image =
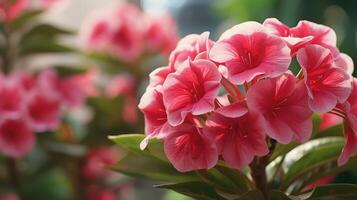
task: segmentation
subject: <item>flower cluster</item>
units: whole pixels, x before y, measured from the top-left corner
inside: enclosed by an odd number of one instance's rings
[[[91,84],[92,74],[88,72],[84,74],[70,76],[61,78],[54,69],[46,69],[36,76],[26,72],[17,72],[11,75],[0,77],[0,148],[1,152],[8,156],[15,157],[23,156],[33,147],[35,140],[34,132],[41,132],[54,130],[60,125],[62,113],[65,108],[70,108],[81,105],[87,95],[92,95],[95,91]]]
[[[165,153],[176,169],[182,172],[198,169],[206,169],[214,166],[221,157],[229,166],[240,169],[250,164],[256,156],[268,155],[269,151],[267,140],[274,140],[282,144],[287,144],[293,141],[303,143],[310,138],[312,131],[312,121],[311,117],[314,112],[335,114],[345,119],[345,137],[347,142],[338,162],[343,165],[349,157],[357,154],[357,79],[353,79],[352,74],[354,66],[351,58],[337,49],[335,32],[326,26],[307,21],[300,21],[297,26],[291,28],[276,19],[265,19],[263,24],[252,22],[241,23],[224,32],[216,42],[210,40],[207,32],[200,35],[189,35],[182,39],[171,53],[168,65],[157,69],[150,74],[150,83],[141,99],[139,106],[145,117],[147,137],[140,146],[144,149],[149,139],[155,137],[163,140]],[[301,71],[295,75],[288,69],[293,59],[297,60]]]
[[[143,55],[163,52],[168,54],[175,46],[178,39],[175,22],[174,22],[170,15],[151,15],[141,12],[135,5],[129,4],[121,4],[100,11],[100,12],[94,14],[83,27],[81,31],[80,38],[82,44],[86,50],[98,52],[105,52],[125,62],[133,62],[137,60]]]

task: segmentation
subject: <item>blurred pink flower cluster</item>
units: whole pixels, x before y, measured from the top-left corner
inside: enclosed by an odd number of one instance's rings
[[[35,6],[40,8],[41,9],[48,9],[66,0],[0,0],[0,19],[1,21],[10,22],[12,21],[22,14],[26,10]]]
[[[287,144],[292,141],[303,143],[310,138],[312,131],[312,113],[331,113],[345,118],[345,131],[346,145],[338,161],[340,165],[346,163],[348,158],[357,154],[357,79],[353,79],[352,74],[354,66],[351,58],[347,55],[339,52],[336,46],[336,34],[332,29],[326,26],[307,21],[301,21],[292,29],[276,19],[269,18],[262,24],[255,22],[247,22],[239,24],[224,32],[216,42],[209,39],[209,34],[189,35],[182,39],[171,53],[168,65],[157,69],[150,74],[150,82],[140,102],[139,107],[145,116],[147,138],[140,145],[144,149],[149,139],[154,137],[163,139],[165,153],[176,169],[182,172],[198,169],[206,169],[215,166],[220,157],[230,166],[239,169],[251,164],[255,156],[262,156],[269,153],[267,142],[267,136],[281,144]],[[292,59],[296,59],[300,67],[300,72],[295,76],[289,69]]]
[[[22,156],[31,150],[35,142],[35,138],[34,133],[56,130],[60,126],[62,114],[67,110],[82,104],[86,96],[95,94],[95,89],[91,82],[93,76],[91,72],[61,78],[55,70],[47,69],[35,76],[26,72],[17,72],[11,75],[4,76],[0,77],[0,151],[6,155],[13,157],[17,157]]]
[[[151,15],[141,12],[135,5],[129,4],[122,4],[113,6],[93,14],[84,25],[81,31],[80,40],[86,51],[105,52],[125,62],[132,62],[136,61],[146,54],[160,53],[164,53],[168,54],[175,46],[178,39],[175,22],[173,20],[170,15]]]

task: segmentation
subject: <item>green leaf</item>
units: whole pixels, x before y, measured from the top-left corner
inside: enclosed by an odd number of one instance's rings
[[[310,200],[356,200],[357,198],[357,185],[347,184],[332,184],[330,185],[326,185],[317,187],[313,190],[311,196],[307,199]]]
[[[22,55],[28,55],[42,53],[71,53],[76,51],[74,48],[60,44],[57,43],[53,41],[49,41],[43,40],[45,41],[34,41],[27,43],[25,43],[21,44],[20,51],[19,53]]]
[[[109,140],[110,139],[121,147],[129,151],[134,152],[139,154],[150,155],[155,157],[163,161],[169,162],[164,152],[162,141],[157,139],[151,139],[149,144],[146,148],[145,150],[141,150],[140,147],[140,142],[144,140],[145,136],[144,134],[122,134],[124,135],[113,136],[109,136]]]
[[[38,10],[34,9],[30,10],[28,10],[23,13],[22,15],[17,18],[12,22],[11,22],[10,26],[11,30],[16,30],[21,28],[28,23],[32,21],[36,18],[41,14],[43,13],[43,10],[39,9]]]
[[[25,199],[48,200],[64,200],[71,199],[71,183],[69,179],[63,171],[58,169],[57,169],[46,172],[44,172],[40,175],[36,175],[36,177],[31,178],[27,179],[28,181],[22,184],[20,190],[21,195],[21,199]]]
[[[289,197],[284,193],[281,191],[276,190],[272,190],[270,196],[270,200],[293,200],[293,199]]]
[[[58,27],[48,24],[39,24],[33,27],[29,30],[22,36],[21,43],[25,42],[34,41],[34,40],[39,41],[46,39],[47,40],[53,40],[59,35],[67,35],[74,34],[74,32],[72,31],[67,30],[63,28]]]
[[[260,191],[256,190],[252,190],[248,192],[247,192],[243,195],[240,197],[234,200],[264,200],[264,196],[263,195]]]
[[[285,179],[282,188],[286,189],[293,183],[300,180],[303,180],[310,177],[316,173],[327,171],[334,166],[336,166],[336,161],[341,152],[344,145],[344,140],[340,137],[324,137],[326,138],[315,139],[308,142],[298,147],[289,153],[286,158],[285,161],[287,171],[285,174]],[[300,188],[303,186],[301,184],[296,188]]]
[[[336,125],[321,131],[317,134],[316,134],[314,138],[330,137],[333,136],[343,136],[343,128],[342,124],[338,124],[340,125]]]
[[[246,192],[250,189],[252,188],[253,184],[243,172],[239,170],[234,169],[218,164],[215,168],[227,178],[231,180],[236,187],[235,188],[238,193],[241,193]]]
[[[179,193],[201,200],[224,200],[224,198],[219,195],[212,186],[202,182],[184,182],[180,183],[168,184],[158,185],[154,187],[173,190]]]
[[[61,65],[57,65],[53,67],[61,77],[66,77],[76,75],[82,74],[87,72],[88,70],[88,69],[82,66],[77,66]]]

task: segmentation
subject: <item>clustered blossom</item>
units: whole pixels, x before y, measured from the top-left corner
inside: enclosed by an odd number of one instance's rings
[[[26,72],[16,72],[10,75],[4,75],[0,77],[0,152],[8,156],[17,157],[25,155],[33,146],[35,142],[35,137],[34,133],[56,130],[60,124],[62,115],[64,110],[70,108],[81,105],[85,97],[92,94],[89,89],[91,82],[90,72],[83,74],[69,76],[60,78],[56,71],[51,69],[47,69],[35,76]]]
[[[145,117],[147,138],[141,143],[141,148],[145,148],[149,139],[155,137],[163,140],[165,153],[176,169],[182,172],[214,167],[219,159],[223,159],[229,166],[240,169],[250,164],[256,156],[263,156],[269,153],[267,139],[269,138],[283,144],[287,144],[293,141],[301,143],[305,142],[310,138],[312,131],[312,114],[316,112],[322,114],[334,114],[344,118],[346,145],[338,161],[339,164],[344,164],[352,156],[357,155],[357,79],[352,78],[353,62],[349,56],[340,52],[336,46],[336,34],[332,29],[326,26],[307,21],[300,21],[296,27],[291,28],[276,19],[270,18],[262,24],[255,22],[247,22],[239,24],[224,32],[216,42],[209,39],[209,33],[205,32],[200,35],[192,34],[182,39],[171,53],[168,65],[157,69],[150,74],[150,82],[139,104],[140,109]],[[300,64],[300,72],[295,75],[288,69],[293,58]]]
[[[176,25],[171,16],[166,14],[160,15],[152,15],[141,12],[135,5],[124,3],[94,13],[84,25],[80,34],[80,38],[82,45],[86,51],[105,53],[115,57],[127,63],[134,62],[146,54],[163,53],[169,54],[175,46],[178,39]]]

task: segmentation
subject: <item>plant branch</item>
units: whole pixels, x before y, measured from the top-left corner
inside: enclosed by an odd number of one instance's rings
[[[20,184],[19,183],[18,177],[19,179],[18,173],[17,164],[15,159],[10,157],[8,158],[7,159],[7,165],[8,177],[9,183],[15,187],[16,187]]]
[[[269,193],[267,177],[266,172],[266,166],[268,165],[269,161],[269,156],[264,156],[262,157],[255,157],[254,161],[250,164],[251,174],[252,177],[255,185],[255,188],[261,191],[263,195],[265,200],[269,200]]]

